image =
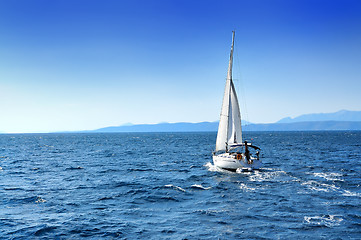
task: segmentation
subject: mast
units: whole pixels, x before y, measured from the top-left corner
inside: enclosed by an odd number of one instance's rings
[[[233,51],[234,45],[235,31],[232,31],[233,35],[232,33],[232,44],[231,48],[230,57],[228,69],[227,76],[227,81],[231,81],[232,79],[232,74],[233,58]]]
[[[232,75],[233,55],[234,41],[235,35],[235,31],[232,31],[232,42],[229,62],[226,82],[221,112],[220,116],[220,120],[218,130],[216,144],[216,151],[225,150],[227,150],[226,147],[229,137],[229,127],[230,113],[232,113],[232,108],[231,95],[232,87],[234,90],[234,87],[232,81]]]
[[[233,59],[234,40],[235,36],[235,31],[232,31],[232,43],[231,47],[229,64],[228,68],[227,77],[227,86],[229,83],[229,88],[228,99],[229,103],[228,108],[228,114],[227,118],[228,124],[226,124],[226,130],[227,136],[226,135],[227,144],[230,136],[230,126],[232,123],[232,119],[230,119],[230,112],[232,115],[232,101],[231,96],[232,86],[234,89],[232,78]],[[227,150],[227,147],[226,148]]]

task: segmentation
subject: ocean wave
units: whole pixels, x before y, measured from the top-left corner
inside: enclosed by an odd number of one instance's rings
[[[137,172],[138,170],[140,172],[153,171],[153,169],[147,168],[131,168],[128,170],[129,172],[133,171]]]
[[[47,201],[45,200],[39,196],[32,196],[30,197],[21,198],[11,199],[12,204],[13,203],[17,204],[21,204],[38,203],[43,203]]]
[[[197,184],[195,184],[190,187],[199,189],[208,190],[212,188],[210,187],[205,187],[201,185]]]
[[[220,214],[228,213],[230,211],[226,210],[222,210],[210,209],[202,209],[198,210],[195,210],[194,213],[197,213],[201,215],[216,216]]]
[[[122,181],[118,181],[120,182],[115,182],[113,186],[116,188],[121,187],[126,187],[131,186],[136,187],[140,185],[140,184],[132,182]]]
[[[173,172],[171,171],[176,172],[183,172],[187,173],[191,171],[187,169],[171,169],[168,171]]]
[[[102,197],[98,199],[98,201],[111,200],[115,198],[112,196],[108,197]]]
[[[23,190],[25,189],[18,187],[4,187],[4,190],[8,191]]]
[[[53,226],[45,226],[41,228],[34,233],[35,236],[41,236],[54,231],[57,228]]]
[[[343,190],[343,191],[342,195],[345,196],[360,197],[361,197],[361,193],[356,192],[352,192],[348,190]]]
[[[135,196],[144,194],[148,194],[149,192],[149,191],[143,188],[141,189],[132,189],[126,192],[127,195],[131,195]]]
[[[317,192],[323,192],[327,193],[331,192],[333,193],[337,193],[343,196],[352,197],[361,197],[361,193],[357,192],[353,192],[349,190],[343,189],[333,184],[329,184],[315,181],[314,180],[310,180],[310,181],[301,182],[301,185],[303,185],[307,187],[310,190]]]
[[[83,167],[79,166],[75,167],[69,167],[64,170],[78,170],[85,169]]]
[[[153,203],[166,202],[178,202],[180,201],[176,198],[172,196],[165,196],[152,195],[148,196],[144,196],[137,198],[135,198],[132,202],[132,203],[137,204],[141,203],[139,201],[143,202],[144,201]]]
[[[250,187],[243,183],[241,183],[239,188],[243,190],[244,191],[248,192],[250,191],[254,191],[257,189],[255,188]]]
[[[305,216],[304,218],[304,222],[307,224],[320,226],[324,226],[331,227],[340,225],[340,224],[343,220],[344,219],[340,216],[334,215],[324,215],[320,216],[315,216],[311,217]]]
[[[184,192],[186,192],[186,190],[178,186],[172,185],[174,184],[167,184],[169,185],[164,185],[164,187],[171,188]]]

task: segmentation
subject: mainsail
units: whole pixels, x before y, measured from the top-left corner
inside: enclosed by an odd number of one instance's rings
[[[242,134],[241,123],[240,110],[237,96],[234,85],[232,79],[233,52],[235,32],[233,30],[232,43],[229,64],[226,83],[221,113],[220,118],[216,143],[216,151],[226,150],[228,145],[239,143],[242,143]]]

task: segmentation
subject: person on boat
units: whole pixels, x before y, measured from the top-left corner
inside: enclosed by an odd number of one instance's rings
[[[247,161],[249,162],[250,158],[250,154],[247,144],[248,144],[247,141],[244,142],[245,146],[245,156]]]

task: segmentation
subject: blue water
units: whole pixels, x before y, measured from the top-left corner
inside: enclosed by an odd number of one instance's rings
[[[250,173],[235,173],[217,170],[212,164],[211,156],[217,133],[142,133],[46,134],[0,134],[0,239],[7,239],[183,239],[361,239],[361,132],[245,132],[245,138],[260,146],[264,167],[262,171]]]

